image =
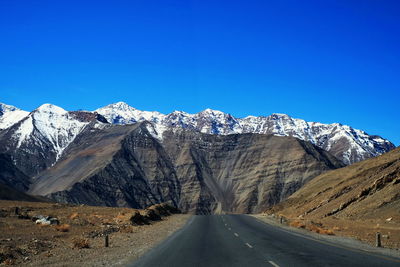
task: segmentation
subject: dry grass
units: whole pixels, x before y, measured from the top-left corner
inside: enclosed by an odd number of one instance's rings
[[[0,266],[4,266],[7,259],[15,265],[21,266],[29,265],[33,262],[51,262],[55,265],[56,259],[66,259],[66,255],[81,255],[76,259],[67,259],[71,262],[82,262],[82,258],[91,254],[90,258],[97,253],[103,253],[105,232],[109,234],[113,245],[129,243],[136,244],[126,237],[142,236],[138,243],[143,248],[149,246],[147,242],[150,238],[145,235],[143,231],[151,234],[158,229],[158,224],[151,226],[140,226],[132,225],[130,218],[132,214],[139,211],[135,209],[123,208],[79,206],[64,204],[32,202],[6,201],[2,200],[0,204]],[[38,215],[56,217],[60,221],[60,225],[48,225],[36,224],[31,218]],[[26,218],[15,217],[15,207],[19,207],[21,214],[27,214]],[[163,231],[168,232],[168,223],[164,223]],[[155,232],[153,238],[159,238]],[[76,263],[71,266],[78,266]],[[92,259],[97,260],[97,256]]]
[[[400,206],[400,147],[381,156],[363,161],[343,168],[327,172],[309,181],[300,189],[283,202],[267,210],[267,213],[282,216],[302,222],[307,225],[313,221],[317,221],[324,225],[315,225],[323,229],[313,227],[312,231],[330,235],[349,236],[373,244],[375,243],[375,232],[386,233],[391,232],[390,239],[385,239],[384,247],[400,248],[400,216],[399,212]],[[299,223],[295,222],[293,227],[299,227]]]
[[[72,213],[69,217],[69,219],[73,220],[79,217],[79,215],[76,211],[75,213]]]
[[[292,227],[298,228],[302,228],[305,229],[305,227],[306,227],[304,223],[297,221],[293,221],[288,224]]]
[[[305,229],[319,234],[331,235],[335,235],[333,230],[329,229],[326,229],[322,227],[322,224],[320,224],[316,225],[316,224],[312,222],[308,222],[307,225],[305,222],[297,221],[299,220],[294,220],[289,223],[289,226],[297,228]]]
[[[86,248],[90,248],[89,242],[88,239],[82,238],[78,238],[73,240],[73,248],[81,249]]]
[[[69,232],[70,228],[70,225],[68,224],[63,224],[62,225],[58,225],[54,228],[58,231],[63,232]]]
[[[333,231],[329,229],[325,229],[314,225],[308,225],[310,226],[305,227],[309,230],[319,234],[332,235],[334,235],[334,232]]]
[[[2,263],[5,265],[14,265],[14,262],[16,262],[12,259],[7,259]]]

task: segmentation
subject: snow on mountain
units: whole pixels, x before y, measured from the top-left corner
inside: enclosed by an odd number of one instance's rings
[[[191,114],[179,111],[175,111],[167,115],[156,112],[152,112],[140,111],[131,107],[125,103],[121,102],[95,110],[100,114],[107,118],[110,122],[118,124],[126,124],[144,121],[146,120],[155,123],[155,127],[158,137],[162,136],[163,131],[173,128],[183,128],[209,134],[222,134],[220,135],[247,133],[270,134],[281,136],[292,136],[296,138],[310,142],[330,152],[347,164],[350,164],[364,159],[382,154],[396,147],[390,142],[378,136],[372,136],[360,130],[354,129],[352,127],[336,123],[330,124],[324,124],[316,122],[310,122],[300,119],[296,119],[284,114],[273,114],[267,117],[261,116],[260,117],[250,116],[243,118],[236,118],[224,112],[208,109],[195,114]]]
[[[0,103],[0,130],[5,129],[10,127],[21,120],[29,114],[29,112],[25,111],[24,111],[13,106]]]
[[[96,125],[108,124],[106,119],[97,113],[81,111],[67,111],[57,106],[50,104],[44,104],[30,113],[20,121],[7,128],[0,131],[0,153],[5,153],[10,155],[15,165],[22,171],[29,176],[33,176],[37,174],[41,171],[55,164],[61,157],[64,151],[75,139],[80,133],[86,129],[89,131],[93,128],[102,128]]]
[[[361,130],[355,129],[349,126],[337,123],[329,124],[324,124],[316,122],[307,122],[301,119],[296,119],[284,114],[273,114],[267,117],[247,117],[240,120],[244,132],[252,132],[264,134],[272,134],[282,136],[292,136],[302,140],[308,141],[330,152],[337,157],[341,159],[344,163],[349,164],[360,161],[367,158],[377,156],[389,151],[395,147],[392,143],[378,136],[371,136]]]
[[[2,104],[0,106],[0,125],[0,129],[13,128],[13,137],[16,141],[17,147],[21,147],[27,142],[49,147],[54,151],[57,160],[65,149],[91,120],[105,123],[105,119],[114,124],[128,124],[145,121],[150,121],[155,126],[148,130],[161,141],[165,131],[171,129],[186,129],[209,134],[218,134],[222,135],[247,133],[270,134],[281,136],[290,136],[310,142],[329,152],[348,164],[385,153],[395,147],[392,143],[378,136],[369,135],[363,131],[339,123],[327,124],[316,122],[308,122],[304,120],[293,118],[285,114],[273,114],[269,116],[250,116],[243,118],[236,118],[229,114],[220,111],[209,109],[193,114],[180,111],[175,111],[169,114],[163,114],[158,112],[140,111],[123,102],[118,102],[98,109],[94,112],[69,112],[59,107],[49,104],[45,104],[29,114],[14,107]]]
[[[108,122],[115,124],[129,124],[141,121],[149,121],[158,123],[166,116],[158,112],[154,112],[142,111],[136,109],[123,102],[119,102],[117,103],[111,104],[102,108],[96,110],[96,112],[102,115],[106,118]]]
[[[29,114],[27,118],[23,120],[14,133],[14,138],[18,141],[17,148],[19,148],[25,141],[33,141],[37,144],[42,145],[50,145],[56,154],[56,161],[60,157],[63,151],[74,139],[89,122],[81,122],[73,116],[67,111],[57,106],[50,104],[44,104]]]

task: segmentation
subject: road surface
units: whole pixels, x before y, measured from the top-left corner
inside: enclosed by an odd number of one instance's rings
[[[208,216],[193,216],[186,226],[135,262],[132,266],[144,266],[148,267],[159,266],[169,266],[173,267],[188,266],[192,267],[201,266],[207,267],[216,266],[243,266],[247,267],[260,266],[345,266],[400,266],[400,260],[378,254],[345,247],[324,241],[314,239],[308,235],[304,235],[264,223],[250,216],[244,215],[212,215]]]

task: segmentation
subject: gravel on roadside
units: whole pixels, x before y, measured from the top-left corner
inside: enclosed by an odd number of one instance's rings
[[[122,266],[133,262],[142,255],[165,239],[170,235],[184,226],[191,215],[183,214],[177,214],[169,217],[165,217],[162,221],[156,222],[150,225],[139,226],[131,233],[116,232],[109,235],[109,247],[104,247],[104,238],[96,238],[91,240],[90,248],[86,249],[72,249],[65,246],[61,246],[52,250],[52,256],[47,258],[45,257],[35,258],[25,266],[40,266],[44,265],[59,266]]]

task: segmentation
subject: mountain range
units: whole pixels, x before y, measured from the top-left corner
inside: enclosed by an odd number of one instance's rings
[[[45,104],[31,112],[26,112],[12,106],[0,104],[0,155],[4,155],[8,168],[4,173],[17,173],[15,184],[19,184],[19,190],[65,202],[112,206],[125,206],[139,208],[166,201],[171,203],[185,211],[201,214],[217,212],[236,212],[247,213],[258,212],[285,199],[315,177],[327,171],[382,154],[394,148],[390,141],[341,124],[325,124],[295,119],[283,114],[273,114],[267,117],[256,117],[236,118],[228,114],[210,109],[194,114],[176,111],[166,115],[158,112],[139,111],[120,101],[94,111],[67,111],[52,104]],[[0,172],[0,182],[5,181],[7,186],[12,185],[8,176],[2,177]]]
[[[18,145],[23,144],[27,133],[33,132],[32,119],[36,122],[40,121],[40,115],[44,119],[57,120],[57,124],[51,126],[46,129],[38,125],[41,135],[48,140],[55,151],[56,158],[60,156],[63,150],[74,137],[88,122],[77,119],[75,114],[101,114],[109,123],[122,125],[145,121],[153,123],[155,127],[155,134],[161,139],[164,131],[177,128],[191,130],[209,134],[223,135],[248,133],[271,134],[278,136],[291,136],[309,142],[329,152],[347,164],[349,164],[380,155],[391,150],[395,147],[391,142],[379,136],[369,135],[365,132],[340,123],[326,124],[315,122],[309,122],[291,117],[285,114],[273,114],[269,116],[250,116],[243,118],[236,118],[229,114],[214,110],[208,109],[195,114],[190,114],[179,110],[166,115],[159,112],[141,111],[134,108],[123,102],[118,102],[98,109],[93,112],[68,112],[56,106],[49,104],[45,104],[30,113],[8,105],[0,104],[0,130],[9,128],[21,120],[25,122],[14,135],[13,139],[18,139]]]

